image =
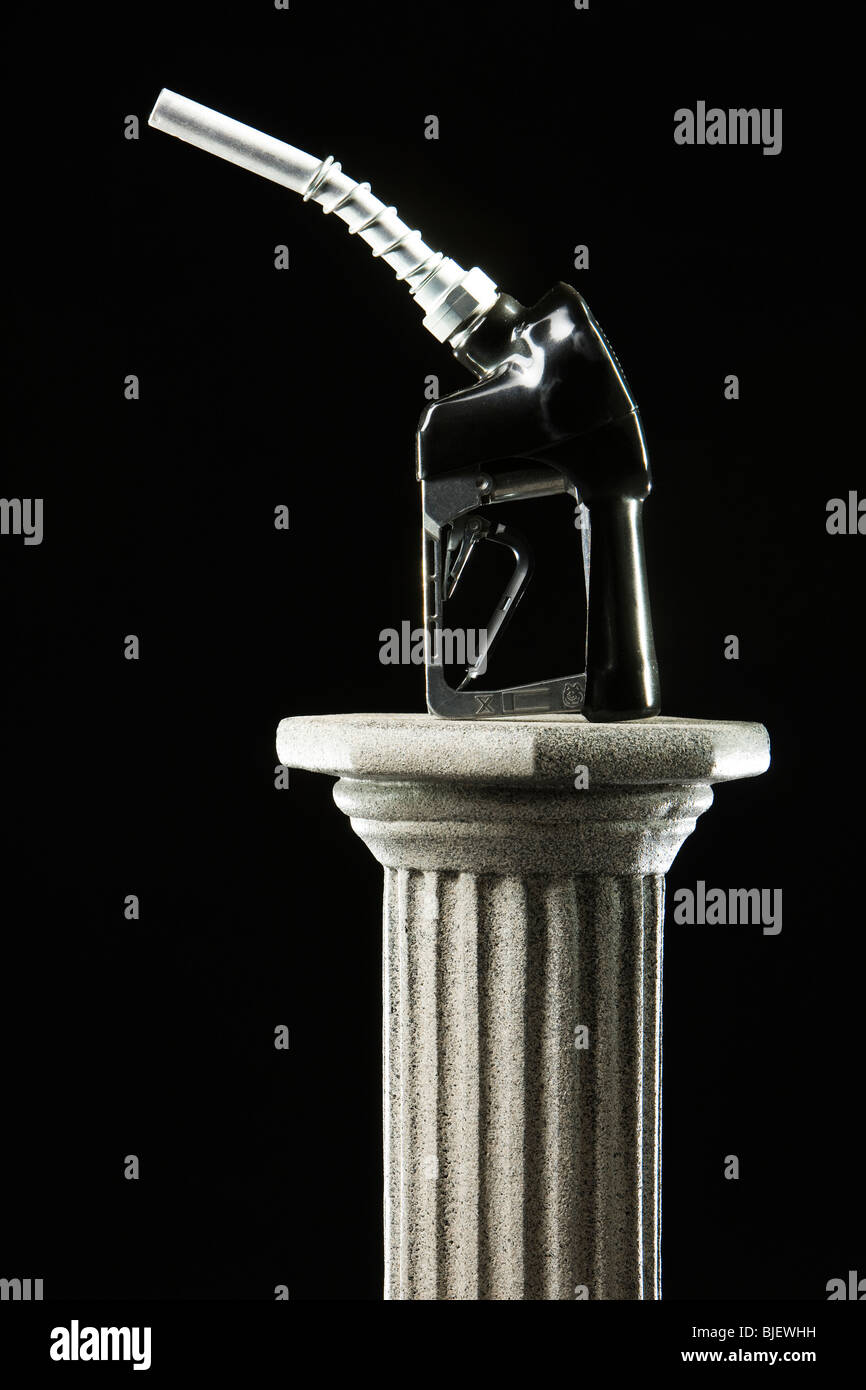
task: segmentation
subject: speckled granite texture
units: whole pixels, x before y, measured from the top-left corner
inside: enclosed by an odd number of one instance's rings
[[[279,725],[278,754],[285,764],[339,776],[334,799],[385,869],[384,1021],[386,1300],[650,1299],[660,1297],[660,1004],[664,873],[712,799],[711,783],[761,774],[769,764],[769,740],[761,725],[663,718],[628,724],[593,725],[580,718],[448,722],[425,715],[349,715],[286,719]],[[588,768],[589,788],[575,790],[575,768]]]

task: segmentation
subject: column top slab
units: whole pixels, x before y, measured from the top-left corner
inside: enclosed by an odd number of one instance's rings
[[[521,719],[449,720],[425,714],[368,714],[297,716],[280,721],[276,749],[281,763],[291,767],[357,779],[447,781],[460,784],[573,786],[576,765],[588,766],[593,786],[714,783],[762,775],[770,765],[769,733],[760,723],[663,717],[624,723],[591,723],[580,716],[540,716]]]

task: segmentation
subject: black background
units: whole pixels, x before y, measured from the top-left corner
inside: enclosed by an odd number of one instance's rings
[[[668,874],[669,901],[679,885],[783,888],[784,929],[667,926],[665,966],[664,1297],[824,1300],[827,1280],[866,1267],[862,1206],[861,605],[864,538],[826,535],[826,500],[864,486],[855,383],[861,326],[854,252],[856,183],[843,57],[852,40],[834,11],[746,5],[694,7],[548,4],[393,9],[292,2],[292,7],[138,7],[84,20],[48,8],[10,28],[5,67],[8,341],[3,496],[45,498],[44,544],[0,538],[5,663],[2,1038],[4,1111],[2,1276],[44,1277],[47,1298],[269,1299],[280,1282],[299,1300],[381,1299],[380,869],[332,804],[328,779],[293,772],[289,791],[274,790],[274,729],[286,714],[423,709],[423,672],[379,664],[379,630],[420,619],[418,499],[411,452],[428,373],[447,391],[468,383],[463,371],[421,327],[418,307],[342,225],[285,191],[146,128],[158,89],[165,85],[322,156],[328,151],[462,265],[477,264],[528,305],[559,278],[576,284],[610,336],[640,404],[656,481],[645,522],[665,714],[763,721],[774,745],[769,775],[723,788]],[[783,153],[674,145],[673,111],[696,104],[784,108]],[[125,894],[141,895],[141,921],[123,920]],[[273,530],[276,504],[291,507],[291,532]],[[273,1028],[291,1027],[291,1051],[274,1051]],[[727,1153],[741,1157],[740,1181],[722,1179]],[[141,400],[122,399],[126,374],[140,376]],[[141,660],[123,660],[128,633],[141,636]],[[590,246],[590,270],[572,268],[577,243]],[[274,246],[289,245],[291,269],[274,270]],[[726,374],[739,375],[740,401],[723,399]],[[139,115],[141,139],[123,139],[127,114]],[[722,657],[729,633],[740,636],[740,661]],[[122,1177],[128,1153],[141,1161],[139,1182]],[[428,113],[440,117],[439,141],[423,138]]]

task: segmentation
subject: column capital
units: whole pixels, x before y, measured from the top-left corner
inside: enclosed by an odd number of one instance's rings
[[[469,721],[446,720],[423,714],[354,714],[287,718],[279,725],[277,750],[283,764],[340,777],[334,799],[377,859],[387,868],[510,874],[665,874],[699,815],[711,805],[713,783],[758,775],[769,766],[769,736],[760,724],[660,717],[633,723],[592,724],[580,717]]]

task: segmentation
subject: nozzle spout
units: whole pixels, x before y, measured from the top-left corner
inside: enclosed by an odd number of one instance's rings
[[[419,230],[411,230],[399,217],[395,207],[387,207],[371,192],[369,184],[350,179],[331,155],[320,159],[176,93],[163,88],[150,114],[149,125],[301,194],[304,200],[318,203],[325,213],[334,213],[369,245],[375,258],[381,257],[407,285],[425,313],[424,326],[441,342],[462,341],[467,331],[492,308],[498,297],[496,285],[478,266],[466,271],[458,263],[425,245]]]

